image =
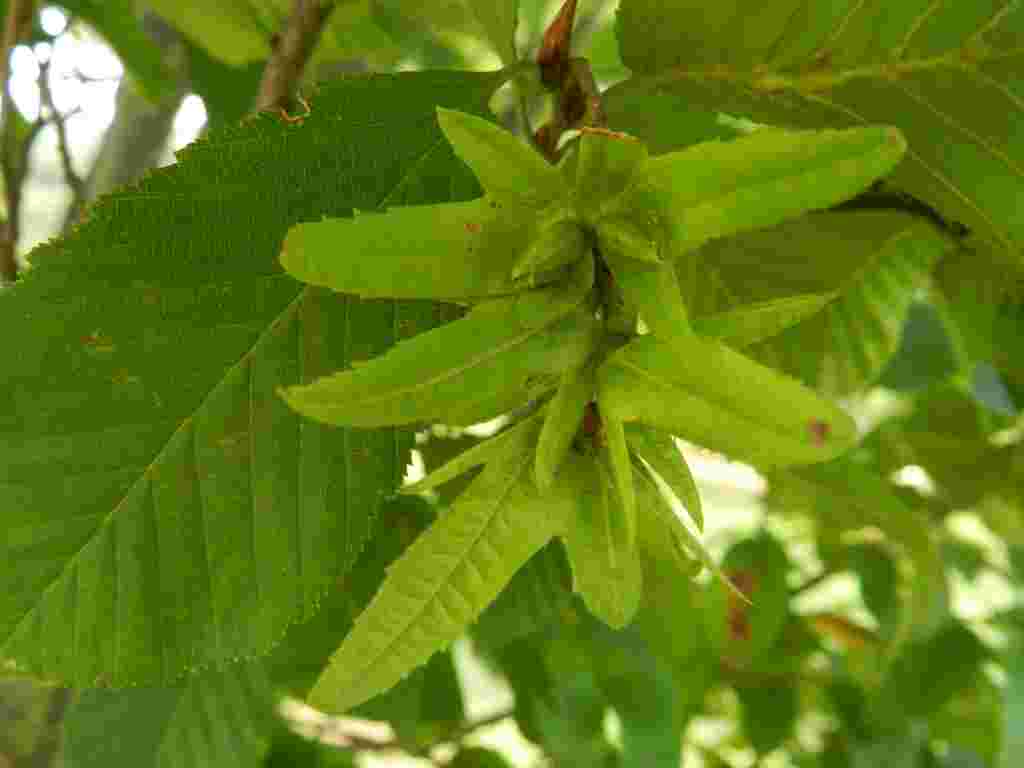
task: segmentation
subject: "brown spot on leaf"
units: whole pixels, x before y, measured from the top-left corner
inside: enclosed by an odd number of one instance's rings
[[[472,234],[477,234],[480,230],[480,224],[473,222],[466,222],[465,227],[466,231]]]
[[[812,420],[809,425],[812,438],[816,446],[823,446],[830,434],[830,425],[820,420]]]

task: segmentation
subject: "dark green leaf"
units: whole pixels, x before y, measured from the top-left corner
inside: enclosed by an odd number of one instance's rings
[[[323,88],[314,112],[299,126],[263,116],[193,144],[174,165],[100,201],[70,235],[33,251],[34,269],[0,299],[1,322],[20,329],[0,370],[0,391],[9,407],[0,412],[0,506],[4,507],[0,552],[0,653],[27,670],[86,686],[103,677],[115,685],[169,682],[196,666],[266,652],[293,622],[312,615],[319,598],[351,565],[367,537],[382,494],[398,485],[411,439],[394,432],[331,430],[301,421],[280,402],[274,390],[283,383],[308,380],[375,353],[435,321],[431,305],[357,301],[304,288],[280,272],[275,259],[286,229],[301,220],[379,206],[383,201],[426,202],[478,195],[476,183],[456,165],[433,126],[437,102],[482,111],[497,79],[491,75],[412,73],[347,79]],[[376,128],[379,120],[401,127],[385,135]]]
[[[530,455],[517,450],[501,460],[492,460],[454,505],[422,534],[389,569],[381,589],[360,616],[309,696],[312,704],[326,711],[342,712],[388,689],[435,653],[450,644],[497,595],[524,563],[567,524],[576,485],[568,482],[556,492],[540,498],[524,474]]]
[[[1020,247],[1024,234],[1015,203],[1020,197],[1022,144],[1011,117],[1020,110],[1022,61],[1019,52],[1024,13],[1015,3],[933,3],[928,0],[910,0],[894,6],[845,0],[833,3],[774,3],[756,8],[732,1],[711,6],[701,1],[624,0],[620,7],[618,31],[623,61],[647,83],[675,95],[690,108],[722,111],[772,124],[813,128],[859,125],[880,121],[899,125],[912,150],[893,176],[893,183],[932,205],[946,221],[967,225],[983,252],[998,248],[1001,260],[1021,262]]]
[[[68,768],[104,768],[123,765],[159,767],[213,765],[229,768],[249,768],[260,761],[268,749],[273,726],[275,698],[259,663],[251,662],[217,669],[209,669],[187,678],[181,685],[172,688],[88,689],[80,693],[65,717],[64,761]]]
[[[798,713],[798,692],[795,680],[773,680],[770,685],[758,684],[738,685],[736,689],[742,709],[742,723],[744,732],[759,755],[765,755],[782,745],[793,733]]]

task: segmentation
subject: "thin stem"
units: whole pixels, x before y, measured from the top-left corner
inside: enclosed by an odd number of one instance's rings
[[[70,146],[67,134],[66,120],[81,110],[77,108],[63,115],[57,109],[49,83],[49,63],[41,63],[38,81],[41,103],[50,113],[47,122],[52,122],[56,130],[58,142],[58,151],[65,181],[72,191],[72,200],[71,205],[75,210],[79,209],[84,205],[86,198],[86,185],[84,179],[75,171],[70,151]]]
[[[18,136],[14,104],[10,89],[10,62],[12,51],[28,31],[35,9],[35,0],[9,0],[3,30],[2,49],[0,53],[0,102],[2,106],[3,126],[0,142],[0,173],[3,177],[6,208],[6,219],[0,229],[0,284],[13,282],[17,279],[18,269],[15,253],[19,232],[19,216],[26,154],[25,147],[31,143],[29,139]]]

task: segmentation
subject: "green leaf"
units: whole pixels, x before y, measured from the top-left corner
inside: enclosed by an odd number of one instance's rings
[[[905,627],[895,634],[894,641],[901,642],[907,637],[925,637],[934,632],[948,616],[948,587],[938,539],[926,511],[909,498],[898,495],[893,486],[875,471],[845,458],[824,464],[772,473],[768,478],[771,485],[770,508],[789,513],[805,512],[832,535],[873,527],[880,529],[894,546],[899,547],[902,555],[911,568],[907,570],[905,583],[908,591],[903,613]]]
[[[533,238],[533,211],[508,207],[488,197],[466,202],[393,208],[381,213],[356,213],[356,217],[301,224],[289,230],[281,255],[281,263],[292,276],[304,282],[369,298],[483,299],[490,296],[515,293],[518,289],[510,274],[513,265]]]
[[[138,82],[147,97],[155,102],[170,95],[174,87],[172,75],[163,60],[161,49],[145,32],[131,0],[62,0],[61,5],[74,16],[85,20],[105,38],[129,71]]]
[[[88,689],[80,691],[64,718],[64,764],[71,768],[103,768],[122,765],[151,767],[214,765],[229,768],[250,768],[262,759],[269,746],[274,720],[275,697],[259,663],[251,662],[212,669],[190,676],[174,688]]]
[[[619,717],[622,730],[622,768],[678,768],[681,763],[681,741],[676,719],[675,675],[669,665],[653,653],[646,640],[635,627],[625,631],[613,632],[606,630],[594,632],[592,654],[600,661],[594,665],[598,684]]]
[[[829,305],[837,296],[833,293],[813,293],[785,297],[746,304],[731,310],[701,317],[694,320],[693,325],[696,333],[723,341],[730,346],[741,348],[766,340],[818,313]]]
[[[620,505],[620,513],[621,533],[625,538],[624,546],[631,552],[635,549],[637,531],[636,512],[636,502],[631,461],[625,435],[623,423],[609,412],[600,409],[603,436],[605,445],[601,455],[602,460],[607,462]]]
[[[552,223],[541,225],[529,244],[515,264],[512,270],[513,278],[527,277],[527,284],[531,286],[541,281],[544,272],[550,272],[572,264],[590,254],[590,248],[585,232],[578,223],[569,218],[559,218]]]
[[[451,761],[447,764],[449,768],[512,768],[511,764],[498,752],[481,747],[467,747],[459,750]]]
[[[0,476],[0,654],[28,672],[82,686],[168,683],[195,667],[268,652],[290,624],[312,615],[321,596],[345,573],[366,541],[383,494],[398,485],[412,438],[390,430],[357,432],[329,429],[300,420],[274,392],[284,382],[305,381],[381,351],[399,338],[435,324],[435,309],[424,303],[363,302],[304,287],[281,273],[275,259],[286,230],[299,220],[341,215],[353,206],[373,208],[389,197],[424,202],[479,195],[475,182],[453,161],[434,125],[437,102],[483,111],[497,78],[489,75],[409,73],[351,78],[323,87],[313,112],[300,126],[265,116],[212,134],[179,155],[178,165],[152,172],[141,184],[100,200],[71,234],[31,253],[35,267],[0,298],[0,321],[18,329],[0,371]],[[399,127],[386,135],[376,128],[378,119]]]
[[[898,348],[905,319],[916,294],[927,285],[931,271],[949,242],[925,220],[894,211],[859,210],[816,213],[774,228],[714,241],[677,264],[686,299],[695,315],[741,308],[746,303],[770,301],[802,292],[836,295],[820,313],[786,330],[750,351],[753,355],[815,387],[837,395],[858,391],[877,379]],[[719,301],[706,301],[718,287]]]
[[[717,342],[692,336],[666,344],[651,336],[643,336],[616,351],[602,367],[599,376],[599,394],[610,416],[626,421],[639,421],[743,460],[766,466],[825,461],[845,451],[856,439],[856,427],[849,416],[796,381],[756,363]]]
[[[568,490],[540,498],[525,476],[530,454],[518,453],[490,463],[454,505],[414,542],[390,568],[380,590],[360,617],[310,694],[310,704],[327,712],[342,712],[388,689],[455,639],[498,594],[519,567],[565,526],[570,502]]]
[[[699,531],[703,531],[704,519],[699,493],[694,479],[686,461],[671,435],[640,424],[628,424],[625,429],[628,441],[631,447],[667,485],[676,500],[683,505]]]
[[[686,99],[664,90],[643,78],[634,77],[612,86],[602,93],[602,104],[610,127],[642,139],[650,155],[659,155],[708,140],[735,138],[739,132],[721,119],[716,109],[696,108]]]
[[[623,61],[648,84],[677,97],[691,108],[723,111],[766,123],[806,128],[842,127],[882,121],[898,125],[912,149],[893,177],[893,184],[933,206],[947,221],[963,223],[990,258],[1020,265],[1024,225],[1018,214],[1024,137],[1016,133],[1014,117],[1020,109],[1024,63],[1020,55],[1024,10],[1011,2],[937,3],[926,0],[910,0],[895,6],[847,1],[832,3],[771,3],[753,11],[741,3],[720,3],[712,7],[696,0],[665,3],[654,0],[626,0],[620,5],[618,30]]]
[[[484,190],[498,202],[517,208],[524,208],[538,212],[552,204],[567,197],[568,189],[561,172],[524,140],[484,119],[461,112],[439,108],[437,114],[438,123],[458,156],[468,165],[479,180]]]
[[[639,605],[642,593],[642,571],[636,548],[624,535],[623,524],[626,514],[623,509],[613,481],[600,461],[573,455],[571,468],[578,481],[575,490],[577,501],[576,510],[563,535],[563,539],[572,571],[574,591],[580,594],[591,613],[611,627],[619,629],[630,623]]]
[[[1024,696],[1024,644],[1018,632],[1011,640],[1005,663],[1007,682],[1003,694],[1003,740],[998,763],[999,768],[1012,768],[1018,764],[1024,752]]]
[[[616,200],[616,208],[639,217],[655,216],[668,239],[666,249],[675,258],[715,238],[777,224],[811,210],[825,208],[848,199],[893,169],[905,152],[907,145],[896,128],[869,127],[842,131],[787,131],[763,129],[728,142],[709,141],[675,152],[650,158],[634,177],[630,188]]]
[[[683,301],[674,267],[670,260],[655,266],[624,258],[625,252],[610,251],[608,255],[609,264],[627,305],[635,309],[652,334],[666,341],[685,336],[691,332],[687,309]]]
[[[521,568],[495,601],[489,605],[472,628],[474,647],[485,651],[499,649],[530,634],[550,632],[572,609],[573,598],[570,569],[561,543],[553,541],[544,547]]]
[[[465,424],[490,418],[549,389],[546,377],[556,377],[588,358],[594,339],[595,322],[591,313],[579,308],[593,281],[593,262],[583,259],[568,285],[557,284],[545,289],[479,304],[464,318],[400,343],[382,356],[349,370],[318,379],[312,385],[288,387],[281,394],[291,407],[307,417],[330,424],[368,427],[436,420],[452,424]]]
[[[894,716],[923,716],[935,713],[954,695],[972,684],[989,654],[976,635],[964,625],[954,621],[926,640],[915,642],[905,647],[902,656],[895,661],[872,703],[876,716],[883,722]]]
[[[419,33],[425,32],[431,35],[439,42],[455,45],[462,43],[467,36],[487,43],[507,66],[517,62],[516,50],[514,40],[519,0],[453,0],[427,5],[409,0],[380,0],[378,5],[394,17],[400,26]]]
[[[789,616],[790,591],[787,580],[790,564],[785,551],[777,540],[765,531],[760,531],[756,536],[742,540],[729,549],[722,563],[723,570],[749,602],[744,605],[735,604],[727,618],[726,645],[723,651],[733,663],[743,665],[760,662],[774,650]],[[721,593],[724,589],[720,583],[710,588]],[[716,619],[710,612],[709,617]]]
[[[271,37],[277,30],[277,26],[250,0],[225,0],[214,4],[206,3],[201,0],[153,0],[149,4],[151,9],[166,19],[184,34],[218,58],[233,66],[242,66],[252,61],[265,60],[271,54]],[[287,10],[280,10],[279,18],[286,14]]]
[[[772,685],[742,684],[735,686],[741,707],[741,716],[743,731],[759,755],[765,755],[782,745],[793,733],[799,711],[798,693],[795,680],[773,680]]]
[[[549,406],[545,406],[527,418],[504,430],[498,434],[460,453],[416,482],[402,487],[400,491],[406,494],[421,493],[435,488],[475,468],[514,452],[524,451],[532,447],[536,442],[539,429],[546,419]]]
[[[697,559],[713,576],[741,599],[746,599],[727,578],[697,535],[690,531],[661,493],[655,481],[643,466],[643,471],[634,472],[634,480],[642,501],[640,506],[641,520],[641,531],[646,533],[644,541],[646,550],[655,557],[673,563],[681,574],[689,578],[696,575],[692,566],[693,558]]]
[[[545,417],[536,447],[535,474],[538,487],[545,492],[554,484],[556,473],[567,455],[583,421],[584,410],[594,397],[594,369],[591,363],[563,372],[557,391],[545,408]]]
[[[896,562],[881,545],[869,543],[860,543],[851,547],[848,554],[851,570],[858,576],[862,598],[866,606],[878,621],[880,634],[885,641],[891,640],[900,625],[901,606],[899,596],[900,579]]]
[[[591,224],[600,221],[602,210],[626,189],[636,173],[647,161],[648,155],[646,146],[635,137],[598,128],[583,128],[578,144],[575,172],[574,199],[577,211]]]

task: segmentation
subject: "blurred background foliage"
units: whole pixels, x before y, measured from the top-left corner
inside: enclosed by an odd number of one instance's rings
[[[323,717],[286,698],[284,716],[234,745],[230,764],[280,766],[404,765],[442,764],[462,768],[548,763],[557,766],[875,766],[1011,767],[1024,758],[1024,654],[1017,648],[1024,625],[1017,592],[1024,561],[1024,421],[1024,302],[1006,286],[1020,278],[983,269],[971,249],[906,248],[907,214],[819,213],[775,230],[711,244],[701,252],[707,283],[691,301],[697,315],[714,310],[712,295],[747,301],[844,282],[843,297],[820,322],[806,324],[756,354],[844,397],[867,434],[860,448],[838,462],[765,476],[686,445],[705,500],[706,538],[734,580],[753,598],[750,607],[705,580],[687,586],[652,564],[638,620],[615,633],[592,619],[571,592],[564,554],[553,544],[539,553],[456,647],[356,713],[364,723]],[[3,125],[5,243],[20,268],[32,246],[71,229],[94,198],[144,176],[205,130],[237,124],[251,112],[264,69],[291,6],[291,0],[72,0],[59,4],[6,1],[0,11],[13,24]],[[345,0],[333,10],[303,75],[302,89],[349,72],[493,68],[534,56],[558,3],[521,0],[513,41],[454,1],[427,4],[396,0]],[[133,727],[126,709],[115,719],[101,692],[78,695],[12,677],[0,681],[0,766],[91,765],[135,755],[156,765],[189,765],[166,740],[156,759],[146,743],[90,749],[109,730]],[[301,697],[390,562],[460,489],[446,486],[429,502],[405,500],[385,509],[373,545],[311,624],[300,626],[266,665],[273,686],[232,669],[249,699],[273,702],[281,691]],[[696,111],[685,96],[666,90],[624,87],[607,91],[606,105],[613,127],[636,132],[658,152],[706,138],[736,135],[735,116]],[[602,88],[627,80],[615,29],[616,0],[580,2],[573,49],[587,56]],[[419,436],[416,467],[427,470],[480,439],[480,432],[437,429]],[[139,697],[133,715],[181,724],[202,690]],[[816,271],[787,245],[802,236],[830,258]],[[491,103],[502,122],[516,126],[517,101],[504,90]],[[542,121],[546,108],[528,92],[530,118]],[[769,253],[772,276],[750,278]],[[848,281],[867,252],[873,267]]]

